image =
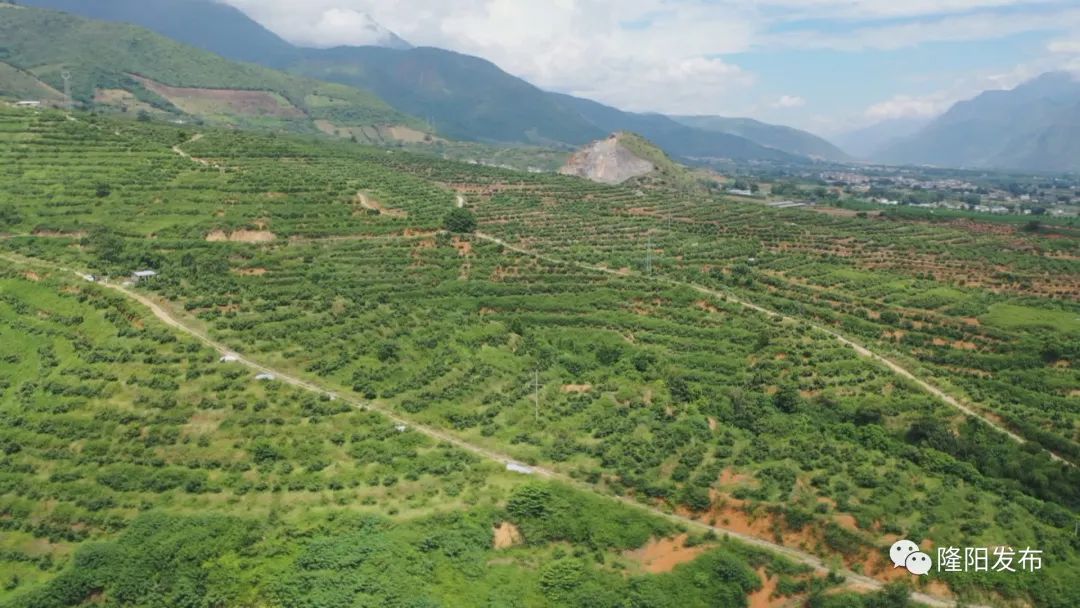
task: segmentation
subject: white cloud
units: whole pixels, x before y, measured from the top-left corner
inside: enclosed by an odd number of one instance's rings
[[[764,0],[758,4],[784,10],[784,18],[788,20],[821,19],[860,20],[929,17],[957,14],[974,11],[1029,6],[1067,6],[1070,0]]]
[[[581,95],[630,110],[703,114],[782,111],[818,104],[802,90],[755,106],[746,100],[755,97],[756,76],[724,55],[765,50],[782,52],[807,49],[854,51],[909,48],[927,42],[993,39],[1022,32],[1080,30],[1080,12],[1074,0],[620,0],[430,0],[218,0],[237,6],[290,41],[311,46],[371,43],[366,14],[415,45],[440,47],[487,58],[506,70],[546,89]],[[936,112],[945,101],[909,96],[876,103],[872,113],[886,115]],[[1076,43],[1066,38],[1054,47],[1061,56]],[[942,99],[958,99],[972,90],[942,94]]]
[[[1047,50],[1052,53],[1074,55],[1080,55],[1080,38],[1076,37],[1070,37],[1072,38],[1051,41],[1047,46]]]
[[[936,117],[949,109],[955,103],[972,98],[985,91],[1011,89],[1046,72],[1059,70],[1080,71],[1080,61],[1074,57],[1062,61],[1055,58],[1037,60],[1021,64],[1004,71],[990,71],[972,74],[956,79],[950,88],[919,96],[899,95],[878,103],[873,104],[863,112],[863,119],[847,125],[849,129],[853,126],[862,126],[891,119],[918,118],[927,119]]]
[[[894,50],[914,47],[929,42],[961,42],[996,39],[1017,34],[1036,31],[1053,31],[1071,27],[1080,27],[1080,9],[1067,9],[1019,14],[989,12],[955,15],[895,23],[862,25],[841,33],[829,33],[811,29],[793,31],[764,38],[763,45],[792,49],[828,49],[844,51]]]
[[[865,112],[865,116],[873,122],[903,118],[926,118],[933,117],[945,111],[955,100],[950,99],[943,95],[938,94],[923,97],[897,96],[889,100],[872,105]]]
[[[771,104],[771,107],[778,109],[783,109],[798,108],[803,106],[807,103],[802,97],[789,95],[784,95]]]
[[[331,46],[351,44],[381,44],[391,37],[390,32],[377,23],[370,15],[351,9],[332,8],[323,12],[318,21],[313,24],[312,29],[308,37],[319,46]]]
[[[309,0],[303,3],[280,0],[227,0],[293,42],[321,46],[347,42],[353,19],[342,16],[366,13],[413,44],[437,46],[483,57],[541,87],[586,96],[631,110],[697,113],[716,113],[755,82],[752,75],[717,56],[748,49],[758,27],[748,8],[718,6],[703,0],[622,0],[616,10],[605,0],[458,0],[452,3],[441,0]]]

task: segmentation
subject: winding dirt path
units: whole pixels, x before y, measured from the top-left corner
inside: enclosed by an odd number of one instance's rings
[[[358,409],[377,412],[396,424],[404,425],[437,441],[444,442],[485,459],[505,466],[509,465],[524,466],[510,456],[472,443],[437,428],[417,423],[381,406],[344,396],[308,380],[262,364],[213,339],[204,331],[196,327],[191,320],[183,318],[166,302],[154,300],[130,288],[114,283],[97,282],[92,284],[115,291],[147,308],[157,318],[169,327],[192,337],[221,354],[234,357],[236,363],[247,367],[254,371],[273,375],[275,379],[300,389],[342,401]],[[612,495],[593,485],[544,467],[527,466],[532,475],[557,481],[564,484],[654,515],[690,529],[710,530],[720,535],[725,535],[746,544],[780,554],[795,562],[809,566],[822,575],[832,570],[845,577],[848,582],[875,590],[884,588],[882,581],[844,569],[832,569],[823,559],[804,551],[719,526],[714,526],[638,502],[628,497]],[[77,270],[47,261],[14,255],[0,254],[0,258],[17,264],[42,266],[84,278],[91,273]],[[934,608],[949,608],[959,605],[955,601],[920,592],[913,592],[911,596],[913,600]],[[568,264],[605,272],[618,272],[588,265],[557,261],[541,254],[535,254],[501,243],[512,250],[556,263]],[[477,234],[479,238],[494,242],[501,242],[493,237]],[[963,604],[970,608],[990,608],[976,604]]]
[[[199,141],[205,136],[201,133],[197,133],[185,142],[176,145],[171,148],[172,151],[181,157],[204,166],[213,168],[220,171],[224,171],[226,167],[202,158],[194,157],[182,149],[181,146]]]

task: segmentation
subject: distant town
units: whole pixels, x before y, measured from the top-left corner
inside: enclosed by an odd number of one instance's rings
[[[874,166],[836,168],[824,171],[805,168],[774,169],[739,175],[726,183],[725,191],[729,195],[754,198],[774,207],[791,207],[825,205],[865,209],[899,207],[947,210],[999,215],[1080,217],[1080,176],[1064,175],[1028,175],[1011,173],[971,172],[926,168]]]

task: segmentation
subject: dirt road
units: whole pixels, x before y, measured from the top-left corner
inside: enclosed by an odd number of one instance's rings
[[[802,319],[782,314],[725,292],[712,289],[696,284],[663,277],[651,276],[651,280],[675,286],[687,287],[705,295],[737,304],[773,318],[806,324],[833,337],[838,341],[852,348],[858,355],[884,365],[894,373],[910,381],[922,390],[963,413],[978,419],[1018,443],[1026,443],[1025,439],[972,408],[962,403],[939,388],[920,378],[894,360],[872,351],[867,347],[827,327]],[[515,246],[494,236],[477,232],[476,238],[497,244],[517,253],[558,265],[566,265],[583,269],[620,276],[626,276],[624,271],[579,262],[564,260]],[[1056,454],[1048,452],[1053,460],[1072,466],[1076,466]]]
[[[247,367],[256,372],[270,374],[277,380],[298,388],[339,400],[359,409],[378,412],[396,424],[404,425],[437,441],[444,442],[502,466],[520,463],[508,455],[472,443],[436,428],[417,423],[394,412],[371,403],[344,396],[310,381],[262,364],[213,339],[190,320],[184,318],[167,303],[155,300],[131,288],[116,283],[93,283],[119,293],[145,307],[157,318],[169,327],[192,337],[223,355],[234,357],[236,363]],[[849,583],[871,589],[880,589],[885,585],[876,579],[844,569],[832,570],[822,559],[809,553],[719,526],[714,526],[647,505],[626,497],[610,495],[597,487],[550,469],[529,465],[533,475],[559,482],[665,519],[692,529],[707,530],[736,539],[741,542],[780,554],[795,562],[807,565],[823,574],[833,570],[843,575]],[[0,254],[0,258],[19,264],[45,267],[85,278],[90,272],[76,270],[49,262],[12,255]],[[911,597],[916,601],[935,608],[945,608],[958,605],[954,601],[916,591]],[[549,257],[520,250],[521,253],[544,259]],[[607,272],[608,269],[581,264],[580,266]],[[501,242],[493,237],[477,235],[486,240]],[[971,608],[989,608],[984,606],[964,604]],[[504,243],[499,243],[513,250],[517,249]]]

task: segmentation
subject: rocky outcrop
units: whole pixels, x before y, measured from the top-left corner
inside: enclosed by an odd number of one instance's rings
[[[604,184],[620,184],[628,180],[648,174],[657,169],[653,163],[636,155],[622,140],[622,134],[615,134],[605,139],[595,142],[576,152],[560,170],[561,174],[581,177]]]

